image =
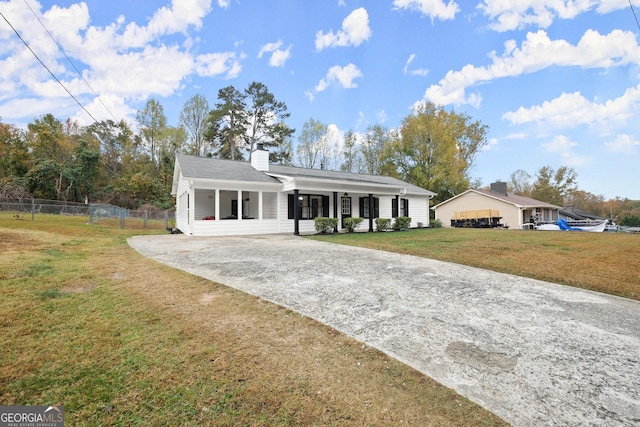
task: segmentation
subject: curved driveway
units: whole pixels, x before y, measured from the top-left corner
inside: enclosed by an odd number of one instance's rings
[[[562,426],[607,425],[640,425],[640,302],[545,282],[411,256],[319,242],[292,236],[268,236],[207,238],[178,235],[136,236],[128,241],[131,246],[144,255],[166,264],[255,295],[309,316],[386,353],[446,385],[517,426],[557,425]]]

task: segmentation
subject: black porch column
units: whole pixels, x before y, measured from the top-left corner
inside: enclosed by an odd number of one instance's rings
[[[299,235],[299,203],[300,203],[298,198],[299,196],[299,190],[295,189],[294,192],[294,198],[293,202],[294,208],[294,235]]]
[[[369,232],[373,232],[374,212],[374,205],[373,194],[369,194],[368,200],[369,208]]]
[[[338,218],[338,194],[337,192],[333,192],[333,218]],[[334,233],[338,233],[338,229],[337,225],[334,229]]]

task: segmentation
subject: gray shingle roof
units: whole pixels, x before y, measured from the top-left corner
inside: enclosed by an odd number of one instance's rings
[[[560,209],[560,207],[545,202],[539,201],[534,199],[513,194],[506,194],[498,193],[493,191],[485,190],[474,190],[480,193],[514,204],[526,207],[540,207],[545,208]]]
[[[269,173],[293,177],[307,178],[321,180],[341,181],[364,184],[375,184],[405,188],[415,194],[434,195],[435,193],[403,181],[394,177],[363,174],[327,170],[303,168],[299,167],[288,166],[270,165]]]
[[[440,203],[431,209],[435,209],[456,199],[470,192],[474,192],[507,202],[517,206],[520,206],[528,208],[540,208],[561,209],[560,207],[544,202],[530,198],[512,194],[505,194],[487,190],[483,190],[469,189],[451,198]]]
[[[183,176],[188,178],[267,183],[280,183],[278,179],[268,174],[280,175],[294,178],[304,178],[321,181],[342,181],[346,183],[391,186],[405,189],[412,194],[421,194],[427,196],[434,195],[435,193],[392,177],[323,170],[286,166],[270,165],[268,173],[262,172],[253,168],[249,162],[199,157],[179,154],[176,157],[176,162],[179,166]]]
[[[245,161],[238,161],[200,157],[177,154],[176,158],[176,162],[179,166],[183,176],[188,178],[251,182],[270,183],[279,183],[278,180],[259,171],[253,168],[249,162]]]

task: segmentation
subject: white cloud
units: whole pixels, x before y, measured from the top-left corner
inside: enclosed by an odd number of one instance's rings
[[[146,24],[128,23],[123,15],[118,16],[115,21],[103,27],[90,26],[91,19],[87,5],[83,2],[64,7],[54,5],[48,10],[35,10],[53,36],[62,46],[103,101],[112,99],[110,110],[115,114],[131,114],[131,109],[125,106],[130,102],[140,102],[153,95],[170,96],[183,87],[185,79],[192,73],[209,77],[234,78],[241,72],[244,54],[237,52],[205,52],[195,57],[190,51],[194,41],[188,33],[202,28],[203,20],[211,9],[211,0],[172,0],[169,6],[158,8]],[[50,102],[61,107],[48,110],[63,113],[65,104],[70,106],[66,110],[77,111],[78,105],[68,104],[66,92],[32,56],[7,26],[0,26],[0,97],[3,111],[14,102],[12,98],[28,93],[33,97],[43,97],[49,99],[30,99],[31,105],[45,106]],[[3,12],[44,62],[72,94],[81,100],[97,118],[102,118],[104,108],[83,80],[71,69],[58,48],[21,0],[3,2]],[[184,42],[165,43],[164,37],[182,35]],[[271,61],[285,61],[276,54]],[[229,3],[218,1],[219,6]],[[20,109],[25,113],[32,109]],[[82,111],[78,117],[85,115]]]
[[[394,0],[393,4],[395,9],[399,10],[403,9],[408,10],[417,11],[424,15],[428,16],[432,19],[450,20],[454,19],[456,14],[460,9],[457,3],[452,0],[445,4],[444,0]]]
[[[439,83],[431,86],[425,91],[425,99],[441,105],[456,104],[464,104],[479,105],[480,99],[479,93],[466,94],[465,89],[480,83],[506,77],[511,77],[534,72],[552,66],[576,66],[584,68],[605,68],[633,63],[640,64],[640,50],[633,33],[619,30],[614,30],[605,36],[593,30],[588,30],[575,47],[564,40],[551,40],[543,29],[533,33],[529,32],[519,49],[514,40],[507,41],[502,56],[491,53],[492,65],[479,67],[468,64],[459,71],[449,71]]]
[[[200,55],[196,57],[195,66],[195,71],[201,76],[210,76],[223,75],[227,78],[232,78],[237,77],[242,68],[239,60],[245,58],[241,54],[239,58],[235,52],[226,52],[222,53],[213,53]]]
[[[266,53],[271,53],[269,61],[269,65],[273,67],[282,67],[289,58],[291,54],[291,44],[284,50],[280,49],[283,43],[280,39],[276,42],[268,43],[262,46],[258,55],[258,58],[260,58]]]
[[[578,92],[568,94],[564,92],[557,98],[529,108],[521,107],[517,110],[505,113],[503,118],[517,125],[534,122],[546,126],[550,125],[559,128],[568,128],[583,125],[593,126],[598,125],[606,125],[612,122],[623,122],[634,116],[640,105],[640,84],[636,87],[627,89],[623,95],[617,98],[603,103],[591,102]]]
[[[500,32],[524,28],[531,26],[546,28],[552,24],[555,18],[566,19],[573,19],[578,15],[594,9],[601,14],[608,13],[615,10],[629,7],[629,0],[511,0],[507,1],[501,0],[484,0],[484,2],[477,6],[492,22],[489,27]],[[635,4],[640,4],[637,0]]]
[[[640,147],[640,140],[631,136],[627,134],[620,134],[613,140],[605,142],[605,146],[610,150],[618,153],[629,154],[629,155],[637,153],[637,152]]]
[[[353,64],[351,63],[344,67],[336,66],[331,67],[328,72],[326,77],[329,82],[337,80],[343,88],[354,88],[358,85],[353,81],[357,78],[363,77],[362,72]]]
[[[230,0],[217,0],[219,7],[227,9],[225,8],[228,8],[230,6]]]
[[[361,7],[355,10],[344,19],[342,25],[342,29],[335,34],[331,31],[324,33],[321,31],[316,32],[315,48],[319,51],[329,47],[358,46],[363,42],[369,39],[372,33],[369,24],[368,14],[366,9]]]
[[[420,68],[416,69],[409,69],[409,65],[415,60],[416,56],[416,54],[411,54],[407,60],[403,69],[404,73],[405,74],[419,76],[423,77],[428,75],[429,70],[427,69]]]
[[[351,63],[343,67],[336,65],[331,67],[328,71],[325,77],[321,79],[315,87],[313,92],[309,91],[305,91],[305,96],[311,101],[315,99],[315,94],[325,90],[334,82],[338,82],[343,88],[347,89],[356,88],[357,84],[353,81],[357,78],[362,78],[364,74],[353,64]]]
[[[157,10],[147,25],[141,26],[133,22],[127,25],[122,37],[124,45],[131,46],[141,46],[165,35],[179,33],[186,33],[190,26],[196,29],[200,29],[202,25],[202,19],[207,15],[210,10],[211,0],[172,0],[171,8],[163,7]]]
[[[582,157],[576,154],[575,149],[579,144],[564,135],[556,135],[550,142],[541,144],[543,149],[549,153],[561,159],[561,163],[570,166],[580,166],[585,164],[589,160],[585,157]]]

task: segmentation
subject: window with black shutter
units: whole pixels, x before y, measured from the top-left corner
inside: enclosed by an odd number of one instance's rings
[[[301,220],[312,220],[318,216],[329,217],[329,196],[308,194],[299,194],[298,207],[298,218]],[[294,219],[294,214],[295,202],[293,194],[288,194],[288,219]]]
[[[401,201],[401,209],[400,216],[407,217],[409,217],[409,199],[402,198]]]
[[[369,218],[369,197],[360,197],[359,200],[359,210],[361,218]],[[374,207],[373,218],[379,218],[379,198],[373,198],[373,203]]]

